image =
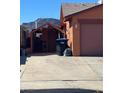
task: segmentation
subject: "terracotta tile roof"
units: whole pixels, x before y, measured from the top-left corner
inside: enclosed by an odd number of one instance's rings
[[[98,5],[99,4],[93,3],[63,3],[62,6],[63,13],[64,17],[68,16],[75,13],[88,9]]]

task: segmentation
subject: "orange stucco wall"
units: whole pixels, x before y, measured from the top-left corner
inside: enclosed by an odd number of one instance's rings
[[[81,12],[77,14],[75,14],[72,16],[72,20],[71,25],[69,21],[66,21],[66,26],[67,32],[66,33],[67,37],[69,40],[68,41],[68,45],[72,48],[72,52],[74,56],[79,56],[80,54],[80,22],[84,19],[89,19],[87,20],[92,19],[103,19],[103,6],[101,5],[102,6],[98,6],[94,8]]]
[[[68,46],[71,47],[72,47],[72,45],[73,41],[72,43],[73,35],[72,37],[73,26],[70,26],[70,25],[69,21],[66,21],[66,34],[68,41]]]

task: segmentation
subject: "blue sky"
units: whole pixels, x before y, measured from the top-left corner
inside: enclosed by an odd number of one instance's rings
[[[72,3],[87,2],[97,2],[97,0],[20,0],[20,22],[21,24],[26,22],[30,22],[36,20],[38,18],[54,18],[59,19],[60,17],[60,11],[61,3],[72,2]]]

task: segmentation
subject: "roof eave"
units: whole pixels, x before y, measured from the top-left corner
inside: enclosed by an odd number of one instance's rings
[[[65,21],[66,20],[77,14],[81,12],[84,12],[93,8],[100,6],[104,5],[103,4],[99,4],[99,5],[89,8],[88,9],[77,12],[63,17],[65,17]]]

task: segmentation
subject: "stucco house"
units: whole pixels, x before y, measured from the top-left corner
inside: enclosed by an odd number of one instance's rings
[[[63,3],[61,7],[60,17],[60,21],[61,27],[65,32],[66,33],[66,37],[68,40],[68,45],[72,50],[73,55],[76,56],[82,55],[83,56],[102,56],[103,54],[103,4],[85,3],[81,3],[77,4],[73,3]]]

